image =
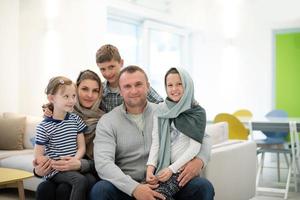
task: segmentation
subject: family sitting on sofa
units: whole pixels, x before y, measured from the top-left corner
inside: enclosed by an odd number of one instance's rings
[[[167,96],[165,102],[158,105],[163,100],[149,85],[147,76],[141,68],[136,66],[129,66],[121,70],[123,62],[116,47],[109,45],[104,45],[98,51],[95,59],[106,82],[102,85],[99,76],[90,70],[82,71],[77,78],[76,88],[64,77],[57,77],[49,81],[47,96],[50,102],[45,110],[45,119],[38,125],[35,148],[34,171],[35,175],[46,179],[37,187],[37,199],[145,199],[193,199],[196,195],[199,199],[208,200],[214,198],[214,189],[211,183],[205,178],[199,176],[200,171],[205,167],[210,157],[211,144],[208,135],[204,134],[206,121],[205,112],[194,99],[193,82],[187,72],[179,68],[171,68],[165,75],[165,85]],[[67,144],[68,148],[55,149],[53,144],[58,145]],[[63,129],[70,130],[67,138],[62,133]],[[84,140],[87,145],[81,145]],[[74,105],[74,112],[70,112]],[[151,156],[148,161],[149,151]],[[85,128],[81,120],[86,124]]]

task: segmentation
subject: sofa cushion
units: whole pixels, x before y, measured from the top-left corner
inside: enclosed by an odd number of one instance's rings
[[[25,127],[26,117],[21,117],[17,118],[0,118],[0,149],[5,150],[22,150],[23,148],[23,138],[25,130]]]
[[[214,145],[225,142],[228,140],[228,124],[225,122],[218,122],[220,123],[208,124],[207,123],[206,129],[206,133],[211,136],[212,145]]]
[[[42,117],[38,117],[27,115],[26,118],[26,124],[24,137],[23,141],[23,145],[25,149],[33,149],[34,145],[34,140],[36,131],[36,127],[43,119]],[[2,115],[6,118],[13,118],[25,116],[25,115],[20,114],[16,113],[6,112]]]
[[[212,148],[211,160],[207,165],[204,171],[202,171],[202,176],[206,177],[213,184],[215,191],[215,200],[242,200],[251,199],[255,194],[256,166],[256,143],[252,141],[238,140],[230,140],[224,143],[217,148]]]
[[[33,154],[33,149],[25,149],[21,150],[0,150],[0,167],[1,165],[1,160],[8,157],[17,155],[32,154]]]

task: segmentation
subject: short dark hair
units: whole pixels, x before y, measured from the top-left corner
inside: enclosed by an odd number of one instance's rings
[[[138,71],[144,74],[146,81],[147,82],[148,82],[148,78],[145,72],[141,67],[134,65],[130,65],[126,67],[121,70],[119,74],[119,80],[120,78],[121,77],[123,73],[127,73],[131,74],[136,72]]]
[[[118,48],[110,44],[107,44],[102,46],[97,50],[96,55],[96,63],[101,63],[108,62],[112,60],[114,60],[118,62],[121,62],[121,58]]]

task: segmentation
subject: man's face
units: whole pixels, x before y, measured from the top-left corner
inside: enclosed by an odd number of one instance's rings
[[[101,63],[97,63],[97,67],[98,66],[103,77],[112,85],[116,84],[118,81],[118,76],[122,66],[123,66],[123,60],[119,61],[112,60],[110,61],[109,61]]]
[[[123,97],[125,104],[127,107],[127,109],[133,108],[144,107],[146,103],[147,99],[147,95],[149,88],[149,84],[146,79],[145,75],[141,72],[137,71],[133,73],[128,73],[126,72],[122,74],[119,80],[120,93]]]

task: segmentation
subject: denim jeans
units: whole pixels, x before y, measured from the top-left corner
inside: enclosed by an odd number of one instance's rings
[[[214,188],[210,181],[209,181],[205,178],[200,177],[196,177],[191,180],[182,188],[179,191],[175,196],[175,199],[178,200],[192,200],[190,199],[197,200],[213,200],[215,195]]]
[[[207,179],[200,177],[196,177],[190,181],[187,185],[180,189],[180,191],[175,195],[175,199],[178,200],[192,200],[190,199],[197,200],[213,200],[214,198],[214,190],[213,186]],[[109,182],[104,180],[99,180],[93,187],[90,193],[90,200],[134,200],[134,198],[130,196],[116,188],[113,184]]]

